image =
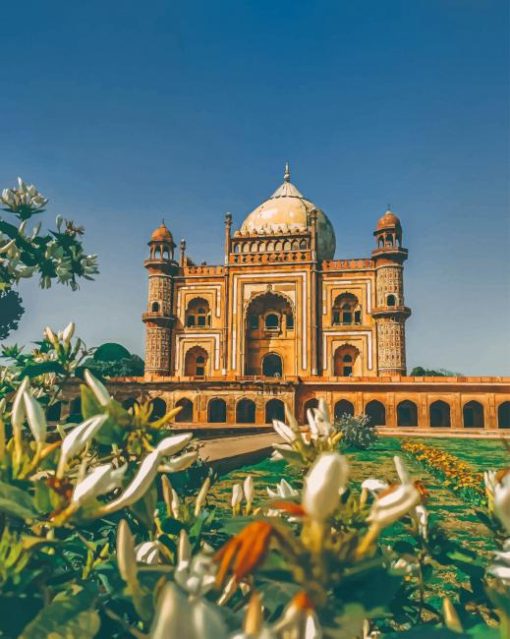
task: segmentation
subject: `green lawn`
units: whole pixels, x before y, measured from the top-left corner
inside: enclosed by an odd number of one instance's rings
[[[393,462],[393,455],[402,454],[413,477],[422,481],[430,494],[427,506],[432,520],[439,522],[448,533],[480,552],[487,552],[494,549],[492,537],[478,519],[474,510],[453,491],[447,488],[419,463],[400,451],[400,441],[396,438],[379,438],[375,446],[367,451],[357,451],[347,453],[351,469],[351,477],[355,486],[359,486],[362,480],[369,477],[375,477],[393,481],[398,481]],[[255,506],[267,499],[266,486],[274,486],[283,476],[296,488],[300,487],[302,479],[296,471],[292,475],[283,461],[273,462],[268,459],[254,465],[247,466],[232,472],[220,479],[213,490],[214,500],[219,507],[229,506],[232,483],[243,481],[247,474],[253,475],[256,489],[256,499]],[[497,469],[509,464],[509,455],[502,443],[492,440],[433,439],[427,440],[419,439],[425,443],[447,450],[472,465],[474,470]],[[388,530],[386,534],[391,537],[399,534],[399,525],[393,529]]]

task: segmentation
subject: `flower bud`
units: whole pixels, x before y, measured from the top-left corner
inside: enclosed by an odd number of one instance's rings
[[[348,465],[344,457],[336,453],[324,453],[315,462],[305,478],[302,502],[305,512],[313,519],[322,521],[331,516],[338,506],[340,498],[340,491],[345,488],[348,477]]]
[[[62,335],[64,343],[69,344],[74,334],[75,330],[75,326],[74,322],[70,322],[64,330]]]
[[[130,586],[134,585],[136,588],[137,582],[137,566],[134,539],[126,520],[122,519],[119,524],[117,534],[117,561],[120,574],[123,580]]]
[[[87,384],[94,394],[94,395],[98,402],[102,406],[106,406],[111,402],[111,397],[108,391],[104,385],[87,369],[85,369],[84,378]]]
[[[231,505],[234,513],[238,513],[243,499],[243,490],[240,484],[238,482],[232,486],[232,494]]]
[[[38,444],[42,444],[46,441],[47,424],[43,408],[41,406],[27,391],[23,395],[28,424],[34,438]]]
[[[177,453],[181,451],[189,442],[193,437],[192,433],[185,433],[164,438],[164,439],[159,442],[156,448],[160,453],[162,457],[172,455]]]
[[[206,500],[207,494],[211,485],[211,481],[208,476],[203,483],[195,502],[194,512],[194,516],[198,517]]]

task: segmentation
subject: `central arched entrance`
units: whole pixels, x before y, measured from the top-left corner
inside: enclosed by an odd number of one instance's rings
[[[282,377],[283,373],[283,365],[282,358],[277,354],[273,353],[269,353],[263,357],[262,364],[262,375],[268,377]]]
[[[282,377],[285,368],[286,374],[296,374],[297,366],[294,355],[297,351],[297,340],[292,302],[285,295],[269,290],[265,293],[259,294],[252,298],[245,311],[244,325],[245,337],[244,362],[244,371],[246,375],[273,377]],[[275,351],[285,354],[285,363],[281,355],[277,355]]]

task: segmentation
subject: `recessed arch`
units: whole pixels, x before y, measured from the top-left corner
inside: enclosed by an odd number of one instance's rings
[[[477,401],[473,400],[467,402],[463,407],[463,422],[464,428],[484,428],[484,409],[482,404]]]
[[[361,309],[358,298],[354,294],[345,292],[337,296],[333,302],[332,313],[332,325],[344,325],[361,324]]]
[[[207,351],[203,347],[196,345],[189,349],[186,353],[184,371],[185,376],[194,377],[205,377],[208,373],[208,368],[209,356]]]
[[[354,407],[353,403],[347,400],[343,399],[335,403],[334,408],[334,412],[335,420],[340,420],[344,415],[350,416],[354,416]]]
[[[176,415],[175,422],[193,422],[193,403],[190,399],[186,398],[180,398],[175,404],[176,408],[180,407],[181,411]]]
[[[365,410],[365,414],[369,417],[371,425],[376,426],[381,426],[385,425],[386,421],[386,409],[383,403],[377,400],[372,400],[366,404]]]
[[[429,409],[430,423],[430,427],[451,427],[451,410],[449,404],[441,400],[437,400],[431,404]]]
[[[196,297],[189,302],[186,309],[185,320],[186,327],[192,328],[204,328],[210,326],[211,320],[211,315],[209,302],[202,297]]]
[[[46,417],[48,421],[52,421],[57,422],[59,421],[61,417],[62,407],[62,403],[63,402],[59,401],[55,403],[48,406],[46,410]]]
[[[256,406],[253,400],[247,398],[243,398],[237,402],[236,409],[236,423],[254,423],[256,414]]]
[[[214,398],[209,401],[208,406],[207,412],[208,416],[208,422],[213,423],[226,423],[227,410],[226,403],[222,398]]]
[[[282,359],[280,355],[275,353],[268,353],[263,357],[262,362],[262,375],[268,377],[282,377],[283,373],[283,363]]]
[[[333,371],[335,376],[340,377],[349,377],[355,374],[355,369],[360,353],[360,351],[354,346],[350,344],[344,344],[335,349],[333,357]]]
[[[72,399],[70,403],[70,408],[68,421],[82,421],[81,404],[81,397],[78,396]]]
[[[285,421],[285,406],[283,401],[278,399],[271,399],[266,403],[265,408],[265,422],[269,424],[274,420]]]
[[[404,427],[413,427],[418,425],[418,416],[417,407],[415,403],[409,400],[404,400],[398,404],[397,409],[397,425]]]
[[[150,421],[155,421],[164,417],[167,412],[167,404],[161,397],[157,397],[151,400],[152,411],[151,414]]]
[[[498,406],[498,428],[506,429],[510,428],[510,401],[506,401]]]
[[[311,398],[305,401],[303,408],[304,416],[305,422],[307,418],[308,411],[312,409],[318,408],[319,402],[317,398]]]

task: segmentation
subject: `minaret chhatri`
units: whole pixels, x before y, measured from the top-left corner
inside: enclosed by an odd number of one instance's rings
[[[377,246],[372,252],[376,270],[376,306],[372,314],[376,321],[377,329],[377,347],[378,375],[406,375],[405,322],[412,312],[404,303],[403,263],[408,258],[408,250],[402,247],[402,227],[399,219],[389,208],[379,220],[374,235],[376,239]]]
[[[174,259],[174,250],[176,246],[171,234],[163,221],[161,225],[153,232],[149,244],[149,258],[145,260],[144,265],[148,272],[149,285],[147,310],[142,316],[146,329],[145,364],[145,375],[149,377],[156,375],[167,376],[171,374],[171,334],[175,319],[173,311],[174,278],[179,268],[178,264]]]

